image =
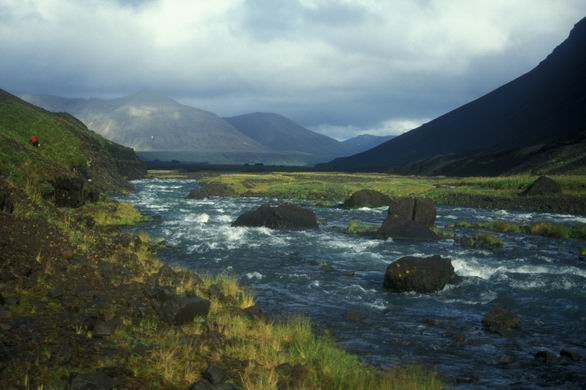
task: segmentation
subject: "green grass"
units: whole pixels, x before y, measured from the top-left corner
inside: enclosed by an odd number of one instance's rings
[[[518,224],[513,222],[500,220],[494,221],[473,223],[465,220],[461,220],[447,226],[450,228],[457,228],[470,229],[485,230],[503,233],[518,233],[534,235],[551,238],[560,239],[586,239],[586,224],[580,223],[570,226],[562,224],[550,222],[537,222],[529,224]]]
[[[483,249],[492,250],[503,247],[503,242],[497,237],[493,235],[483,232],[481,232],[471,237],[466,237],[461,240],[461,244],[467,247],[479,249]]]
[[[350,220],[345,227],[340,229],[341,232],[348,234],[358,235],[373,234],[377,232],[381,225],[363,223],[357,220]]]
[[[251,195],[298,199],[310,199],[328,202],[340,202],[356,191],[363,189],[372,189],[390,196],[399,196],[418,195],[430,198],[437,202],[442,202],[469,196],[489,196],[502,199],[517,200],[519,194],[524,188],[535,180],[536,176],[482,177],[460,178],[403,176],[384,174],[364,173],[358,174],[336,173],[331,172],[317,173],[271,172],[273,173],[235,173],[203,175],[200,181],[204,183],[221,183],[231,188],[236,195]],[[560,183],[565,195],[586,196],[586,176],[550,176]]]

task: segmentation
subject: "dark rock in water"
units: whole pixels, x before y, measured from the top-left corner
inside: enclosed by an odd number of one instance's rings
[[[84,192],[84,182],[82,179],[73,177],[60,177],[51,182],[54,189],[54,193],[53,196],[56,207],[63,207],[76,208],[80,207],[85,203]]]
[[[563,349],[560,352],[560,358],[561,358],[575,362],[577,362],[581,361],[581,356],[579,352],[573,350]]]
[[[436,217],[436,208],[434,202],[428,199],[410,197],[412,198],[400,198],[393,200],[389,208],[388,215],[380,229],[378,231],[378,235],[384,238],[389,238],[400,240],[434,241],[440,238],[430,228],[434,225]]]
[[[559,360],[557,355],[549,351],[538,351],[534,356],[535,360],[542,363],[550,364],[554,364],[558,363]]]
[[[160,312],[163,318],[169,323],[175,325],[182,325],[193,322],[194,318],[198,316],[207,316],[210,308],[210,301],[197,297],[175,296],[165,300],[160,307]]]
[[[499,306],[495,306],[486,314],[482,321],[483,328],[488,331],[501,335],[506,336],[510,335],[520,328],[520,317],[516,314],[509,310]]]
[[[1,187],[0,188],[0,212],[11,213],[14,211],[14,205],[11,198],[10,194],[5,190]]]
[[[407,256],[399,259],[389,265],[385,273],[384,280],[384,287],[393,291],[404,292],[413,291],[423,293],[430,293],[438,291],[444,288],[446,284],[457,282],[459,279],[455,272],[450,260],[439,256],[421,257]]]
[[[256,227],[264,226],[273,229],[293,229],[316,228],[318,227],[317,219],[313,211],[287,203],[274,207],[269,204],[264,204],[255,210],[247,212],[238,217],[232,224],[233,227],[243,226]]]
[[[541,176],[526,188],[520,195],[523,196],[536,196],[541,195],[560,194],[562,191],[561,186],[554,180],[550,178],[545,176]]]
[[[435,241],[439,240],[439,236],[428,227],[419,223],[411,221],[398,220],[390,216],[384,221],[384,222],[380,229],[376,233],[383,238],[391,238],[396,240],[425,241]]]
[[[383,193],[372,190],[364,189],[353,193],[349,198],[345,200],[341,207],[347,209],[363,207],[380,207],[389,206],[391,203],[391,198]]]
[[[433,227],[435,222],[437,213],[435,204],[432,200],[424,198],[410,197],[405,198],[397,198],[392,200],[388,212],[389,216],[399,220],[416,222],[427,227]]]
[[[234,193],[229,186],[223,184],[215,183],[209,183],[211,184],[206,184],[199,188],[192,190],[187,196],[188,199],[204,199],[209,197],[218,196],[229,196],[234,195]]]
[[[202,377],[212,384],[214,385],[224,383],[228,378],[226,372],[222,368],[217,366],[213,364],[209,364],[205,371],[202,372]]]

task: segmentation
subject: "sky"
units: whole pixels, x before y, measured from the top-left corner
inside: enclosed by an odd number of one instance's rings
[[[254,112],[275,112],[285,115],[309,128],[342,140],[361,133],[383,135],[404,132],[478,97],[530,70],[566,38],[573,25],[586,15],[586,0],[168,0],[0,0],[0,87],[16,94],[45,94],[72,97],[112,97],[147,91],[169,96],[181,102],[225,116]]]

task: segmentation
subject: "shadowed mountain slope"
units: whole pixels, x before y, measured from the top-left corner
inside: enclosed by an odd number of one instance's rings
[[[586,128],[586,19],[582,19],[572,30],[569,37],[533,70],[478,99],[366,152],[345,158],[340,158],[321,166],[326,169],[367,171],[372,170],[399,170],[405,173],[416,173],[416,169],[408,169],[428,160],[465,154],[471,155],[494,154],[499,152],[571,138]],[[484,173],[497,174],[515,167],[504,164],[497,169]],[[451,169],[442,169],[443,174],[452,174]],[[476,174],[473,169],[469,174]]]

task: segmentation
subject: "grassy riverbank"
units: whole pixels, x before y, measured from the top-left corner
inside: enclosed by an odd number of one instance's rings
[[[343,351],[327,333],[317,335],[309,321],[301,317],[272,320],[255,310],[253,293],[241,288],[232,277],[199,275],[166,266],[156,258],[156,250],[161,244],[145,236],[133,236],[120,233],[115,227],[140,222],[140,216],[130,205],[111,201],[103,201],[76,209],[51,209],[48,218],[1,215],[2,241],[14,243],[4,253],[17,257],[2,258],[3,272],[10,272],[11,278],[3,281],[0,291],[4,299],[2,349],[8,358],[1,361],[3,384],[26,388],[62,388],[70,381],[106,372],[124,388],[185,388],[199,379],[202,371],[211,363],[223,368],[231,382],[246,389],[275,389],[278,384],[288,384],[289,388],[310,389],[440,389],[441,384],[434,371],[417,367],[397,368],[384,372],[362,364],[358,358]],[[205,297],[211,301],[210,313],[189,324],[178,326],[163,321],[150,302],[155,286],[168,286],[177,294]],[[33,241],[23,235],[34,228],[42,236]]]
[[[457,178],[449,177],[421,177],[378,174],[314,173],[272,172],[274,173],[230,173],[226,174],[208,173],[199,173],[195,175],[202,184],[223,184],[236,196],[262,196],[289,199],[308,199],[327,204],[334,204],[340,202],[354,192],[361,189],[373,189],[391,196],[406,196],[411,194],[428,197],[443,205],[534,211],[561,212],[580,214],[586,214],[586,176],[551,176],[562,186],[563,194],[552,196],[525,198],[517,195],[537,178],[533,176],[486,177]],[[163,172],[150,172],[156,177],[189,177],[189,175],[178,172]]]

